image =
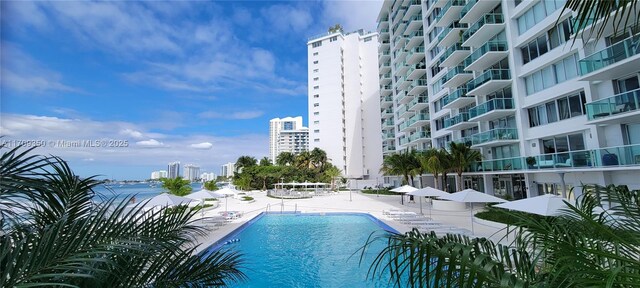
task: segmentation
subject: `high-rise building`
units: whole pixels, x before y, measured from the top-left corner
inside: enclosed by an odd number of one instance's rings
[[[204,182],[212,181],[217,179],[217,175],[215,173],[211,172],[207,173],[207,172],[200,174],[200,179]]]
[[[235,172],[235,163],[230,162],[221,166],[221,176],[226,177],[233,177]]]
[[[540,1],[502,0],[415,0],[411,1],[385,1],[378,17],[381,98],[383,124],[384,146],[385,153],[411,149],[447,148],[450,142],[464,143],[481,152],[483,160],[471,165],[463,177],[465,187],[516,199],[549,193],[557,193],[573,197],[582,193],[583,184],[624,184],[636,189],[640,188],[640,97],[639,73],[640,53],[635,48],[640,39],[636,31],[626,30],[613,35],[613,24],[609,23],[602,38],[596,41],[590,27],[574,41],[575,13],[569,10],[562,12],[565,0]],[[455,182],[448,178],[449,190],[455,190]]]
[[[176,178],[180,176],[180,162],[178,161],[174,162],[172,162],[168,164],[167,174],[167,178],[175,179]]]
[[[339,32],[313,37],[308,41],[308,79],[309,149],[319,148],[325,151],[332,164],[339,168],[347,178],[362,179],[377,179],[382,162],[378,68],[378,33],[359,31],[344,34]]]
[[[295,117],[275,118],[270,120],[270,159],[274,164],[278,155],[283,152],[290,152],[296,154],[308,150],[308,128],[303,127],[303,120],[301,116]]]
[[[152,180],[156,180],[162,178],[167,178],[167,171],[165,170],[161,170],[157,171],[153,171],[151,174],[151,178]]]
[[[190,181],[195,181],[199,178],[200,174],[200,167],[192,164],[188,164],[184,166],[184,172],[183,178]]]

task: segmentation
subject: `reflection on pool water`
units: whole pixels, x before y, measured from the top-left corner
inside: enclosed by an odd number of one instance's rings
[[[361,253],[358,249],[362,247],[372,233],[380,236],[387,232],[375,222],[383,224],[368,214],[328,214],[324,215],[292,214],[268,214],[262,215],[240,232],[225,238],[222,242],[228,242],[221,249],[230,249],[241,252],[245,262],[243,270],[249,278],[248,282],[238,284],[232,287],[389,287],[388,279],[367,280],[367,273],[370,263],[386,244],[383,240],[374,242],[368,249],[364,261],[359,265]]]

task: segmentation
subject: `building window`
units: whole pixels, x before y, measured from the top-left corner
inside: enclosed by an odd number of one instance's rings
[[[316,124],[319,124],[319,121],[317,120],[312,123]]]
[[[337,41],[338,37],[337,39],[337,36],[334,36],[329,39],[331,43],[332,42]]]
[[[312,48],[316,48],[321,46],[322,45],[322,41],[318,41],[313,43],[312,44]]]
[[[316,139],[315,137],[314,142],[318,142],[321,140],[317,138]]]
[[[315,77],[314,79],[313,77],[313,81],[318,81],[319,79],[319,77]]]
[[[319,89],[319,86],[314,86],[313,89],[315,90]]]
[[[581,92],[560,98],[528,109],[529,123],[529,127],[535,127],[583,115],[585,115],[586,111],[585,107],[586,101],[585,94],[581,90]]]
[[[317,116],[318,114],[319,116],[319,112],[314,112],[313,115]]]
[[[521,35],[540,22],[548,16],[557,10],[563,8],[566,0],[548,0],[544,1],[539,2],[528,10],[521,16],[517,19],[518,25],[519,35]]]
[[[578,73],[578,57],[576,53],[557,62],[531,74],[531,75],[524,77],[527,95],[533,94],[571,79],[577,77]]]
[[[319,133],[320,130],[319,129],[315,129],[314,132],[315,133]]]
[[[317,59],[316,61],[313,61],[313,64],[318,64],[318,63]]]
[[[571,22],[571,18],[569,18],[549,30],[544,34],[533,40],[523,47],[521,49],[524,64],[529,62],[555,48],[569,40],[572,34]]]
[[[314,51],[313,56],[317,56],[319,53],[320,52],[315,52]]]
[[[363,42],[368,42],[372,40],[372,37],[368,37],[364,38]]]
[[[319,94],[315,94],[314,96],[313,94],[313,98],[319,98]]]
[[[319,103],[315,103],[314,102],[313,107],[319,107]]]
[[[315,73],[319,72],[319,69],[314,69],[313,72]]]

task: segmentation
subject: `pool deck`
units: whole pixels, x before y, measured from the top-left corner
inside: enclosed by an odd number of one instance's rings
[[[379,219],[391,227],[402,233],[409,231],[410,227],[390,219],[383,215],[383,211],[392,209],[410,211],[420,213],[420,207],[416,196],[416,203],[408,203],[406,196],[404,205],[400,203],[400,196],[392,195],[379,195],[363,194],[355,191],[353,192],[343,191],[333,195],[319,196],[306,199],[287,199],[282,200],[267,197],[265,192],[254,192],[250,194],[256,200],[251,203],[245,203],[233,198],[228,198],[228,211],[239,211],[244,214],[241,218],[235,219],[216,230],[210,231],[206,236],[198,238],[199,247],[198,252],[207,248],[262,212],[266,212],[268,206],[270,212],[275,213],[282,211],[317,212],[355,212],[368,213]],[[431,210],[431,219],[445,224],[471,230],[470,210],[461,211],[449,211]],[[505,243],[505,230],[483,224],[476,221],[474,225],[474,235],[478,237],[484,237]],[[221,199],[219,207],[206,212],[204,216],[213,216],[225,211],[225,199]],[[429,217],[430,209],[428,202],[423,202],[423,214]],[[478,205],[473,211],[481,210]],[[281,204],[284,201],[284,210]]]

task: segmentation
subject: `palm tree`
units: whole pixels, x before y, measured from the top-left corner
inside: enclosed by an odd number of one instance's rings
[[[167,214],[165,209],[145,211],[141,204],[128,208],[129,198],[121,200],[104,197],[102,202],[96,202],[95,188],[102,183],[93,177],[81,178],[74,173],[64,160],[54,157],[29,156],[32,150],[23,151],[18,148],[7,150],[1,146],[3,152],[0,158],[0,207],[2,231],[0,238],[0,287],[50,286],[59,287],[132,287],[225,286],[246,277],[239,269],[241,262],[238,254],[220,250],[212,253],[197,254],[193,238],[204,236],[205,230],[191,223],[196,210],[176,209]]]
[[[295,156],[293,153],[289,152],[281,152],[276,158],[276,164],[282,166],[293,165],[295,160]]]
[[[439,149],[431,148],[418,155],[419,161],[424,170],[434,175],[434,184],[435,188],[440,189],[439,181],[439,177],[441,173],[443,173],[446,168],[447,155],[447,151],[443,149],[437,150]]]
[[[215,180],[211,180],[204,183],[204,187],[206,190],[213,191],[218,190],[218,185],[217,187],[216,182]]]
[[[236,161],[235,166],[236,172],[240,172],[242,168],[254,166],[258,165],[257,164],[257,159],[251,156],[240,156]]]
[[[306,151],[304,151],[295,156],[296,157],[294,163],[295,166],[300,169],[306,169],[304,170],[311,168],[312,165],[311,156],[310,152]]]
[[[327,155],[325,151],[316,147],[310,153],[310,159],[312,164],[315,168],[320,170],[323,171],[328,160]]]
[[[192,189],[190,185],[190,181],[182,178],[181,176],[176,178],[164,178],[160,179],[162,183],[162,187],[170,194],[181,196],[185,196],[191,193]]]
[[[599,19],[601,23],[590,31],[589,39],[595,32],[595,37],[596,41],[601,38],[608,29],[608,23],[612,23],[614,35],[626,30],[630,27],[636,31],[640,27],[640,23],[637,17],[639,7],[638,6],[639,0],[619,0],[615,1],[609,0],[595,0],[591,1],[579,0],[567,0],[562,11],[569,10],[577,12],[574,26],[574,35],[579,35],[594,23],[598,23],[593,19]],[[634,23],[633,18],[636,18]]]
[[[271,160],[267,157],[264,157],[260,160],[259,165],[260,166],[271,166],[272,164]]]
[[[464,171],[468,169],[471,164],[482,159],[482,155],[479,151],[471,149],[466,143],[462,143],[450,142],[450,150],[452,169],[457,175],[457,190],[459,191],[463,190],[463,180],[462,175]]]
[[[471,239],[465,236],[449,235],[442,237],[413,230],[404,234],[386,235],[387,245],[370,266],[370,271],[374,277],[382,273],[391,275],[391,283],[398,287],[614,287],[636,287],[640,280],[640,228],[640,191],[631,191],[625,186],[611,186],[605,187],[594,186],[584,188],[593,189],[595,193],[584,194],[575,205],[569,204],[559,217],[547,217],[496,209],[495,213],[504,214],[517,228],[517,237],[508,247],[484,238]],[[605,210],[601,207],[611,207]]]
[[[342,172],[342,171],[333,165],[332,164],[328,164],[328,166],[324,173],[330,180],[331,186],[331,190],[334,190],[335,188],[335,181],[337,177],[341,176]]]
[[[382,166],[380,170],[385,176],[402,175],[403,177],[403,184],[413,185],[413,177],[416,172],[416,168],[420,165],[414,152],[406,152],[402,152],[389,155],[384,158]]]

